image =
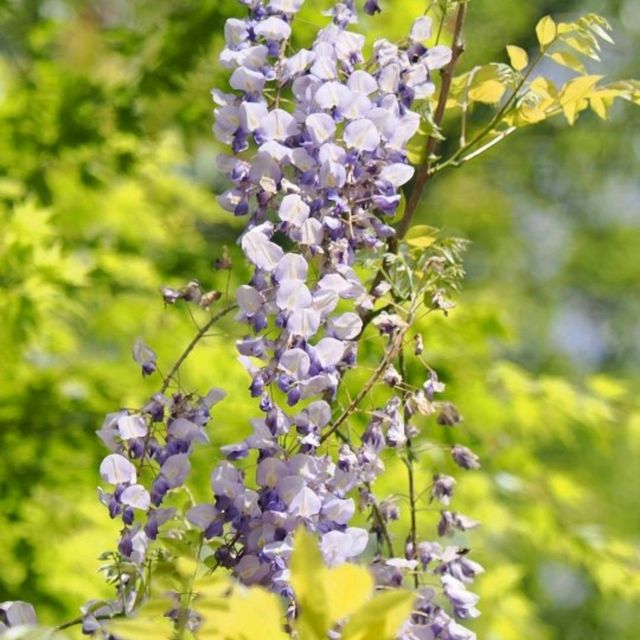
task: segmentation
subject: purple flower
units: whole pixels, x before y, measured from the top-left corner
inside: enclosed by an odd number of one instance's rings
[[[133,344],[132,353],[134,360],[141,368],[143,376],[148,376],[155,372],[157,367],[156,361],[157,357],[154,351],[145,345],[142,341],[138,340]]]
[[[366,0],[364,4],[364,12],[370,15],[374,15],[379,12],[381,12],[381,8],[379,6],[378,0]]]
[[[480,468],[479,457],[469,449],[461,445],[458,444],[451,448],[451,453],[454,460],[460,467],[470,470]]]

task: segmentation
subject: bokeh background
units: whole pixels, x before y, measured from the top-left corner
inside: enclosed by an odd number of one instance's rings
[[[131,343],[140,336],[158,352],[160,365],[167,370],[196,331],[185,307],[164,308],[157,288],[198,278],[205,288],[231,289],[247,275],[234,243],[240,224],[218,208],[214,195],[225,186],[216,169],[209,90],[225,78],[216,61],[224,19],[243,8],[231,0],[0,0],[0,599],[32,600],[46,623],[73,617],[84,600],[110,593],[98,572],[100,551],[114,547],[115,528],[96,501],[97,466],[104,451],[94,434],[107,411],[139,405],[158,385],[153,379],[142,380],[130,356]],[[632,640],[640,636],[640,403],[637,398],[640,349],[640,117],[631,105],[617,105],[608,124],[587,113],[572,129],[559,119],[522,131],[473,164],[437,177],[425,195],[418,220],[472,241],[466,257],[467,279],[453,314],[423,324],[427,353],[466,419],[454,436],[431,423],[424,425],[430,438],[466,442],[483,456],[483,470],[460,479],[458,508],[484,523],[467,541],[488,571],[479,584],[484,615],[473,625],[482,640]],[[640,5],[636,0],[472,0],[462,69],[490,61],[505,61],[505,44],[535,48],[534,23],[547,12],[562,20],[595,10],[613,23],[616,40],[594,68],[612,78],[639,75]],[[230,391],[211,427],[213,445],[199,450],[192,480],[195,493],[206,497],[207,473],[220,443],[236,440],[257,408],[246,399],[247,378],[233,356],[237,328],[231,320],[208,339],[184,367],[181,383],[200,391],[219,385]],[[424,6],[416,0],[383,0],[383,16],[364,22],[367,34],[397,38]],[[298,21],[302,38],[324,22],[314,1]],[[231,280],[211,266],[226,244],[236,262]],[[429,456],[421,469],[425,484],[434,463],[445,464]],[[561,81],[565,71],[549,66],[542,71]],[[390,490],[402,470],[391,461]],[[432,534],[434,522],[426,516],[423,530]]]

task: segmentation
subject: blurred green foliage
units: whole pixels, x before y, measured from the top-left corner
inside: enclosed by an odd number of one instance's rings
[[[3,553],[0,600],[19,598],[35,602],[44,621],[62,621],[87,599],[110,593],[98,572],[98,553],[112,547],[116,532],[94,497],[101,446],[93,433],[108,410],[138,405],[157,388],[153,379],[143,381],[129,357],[131,343],[140,336],[158,352],[160,367],[168,369],[208,314],[193,318],[184,307],[164,308],[157,287],[199,279],[205,287],[231,292],[246,272],[234,243],[240,224],[218,209],[214,196],[224,185],[215,168],[216,147],[210,133],[209,89],[225,77],[215,62],[224,18],[241,9],[235,1],[118,0],[0,0],[0,371],[0,542]],[[468,275],[458,308],[448,317],[422,320],[428,359],[448,385],[448,394],[466,417],[455,436],[426,418],[422,428],[437,442],[467,441],[483,456],[484,468],[461,479],[457,508],[484,523],[468,542],[488,570],[480,585],[483,615],[474,626],[482,640],[640,638],[640,539],[640,418],[636,394],[640,300],[633,292],[640,273],[640,214],[638,113],[619,104],[605,125],[589,114],[573,129],[556,120],[520,132],[476,162],[438,177],[429,188],[417,221],[472,240],[466,259]],[[618,45],[606,48],[597,72],[620,78],[630,74],[640,31],[640,9],[635,0],[547,1],[472,0],[462,69],[506,57],[505,44],[534,47],[536,20],[549,11],[561,19],[596,10],[613,22]],[[230,346],[238,331],[231,319],[201,345],[182,371],[184,387],[222,386],[231,394],[217,412],[211,432],[214,446],[197,451],[192,483],[196,495],[207,495],[207,472],[219,443],[237,440],[256,410],[246,395],[247,380]],[[408,0],[392,0],[382,18],[366,22],[367,33],[396,37],[423,7]],[[423,457],[420,480],[427,487],[433,471],[447,465],[437,446]],[[395,491],[405,474],[399,461],[388,460],[390,471],[378,492]],[[226,243],[235,262],[232,278],[211,268]],[[308,37],[318,22],[315,3],[300,19],[301,39]],[[377,355],[364,346],[362,371],[350,377],[354,386]],[[423,527],[431,533],[436,521],[425,508]],[[562,68],[544,71],[564,80]],[[445,155],[457,142],[455,136],[444,145]]]

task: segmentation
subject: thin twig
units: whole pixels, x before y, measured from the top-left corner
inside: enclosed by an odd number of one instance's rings
[[[392,540],[389,533],[385,522],[377,502],[376,502],[374,496],[372,507],[372,513],[376,521],[377,529],[380,533],[386,544],[390,559],[391,558],[395,557],[395,553]],[[373,498],[372,489],[370,483],[366,483],[365,486]]]
[[[183,595],[183,601],[180,608],[176,632],[177,640],[182,640],[187,629],[187,625],[189,620],[189,613],[192,601],[194,595],[193,591],[198,569],[198,564],[204,543],[204,534],[201,534],[199,544],[196,553],[196,566],[190,578],[187,590]]]
[[[165,379],[161,388],[160,393],[164,393],[170,385],[171,381],[178,371],[183,363],[198,343],[215,323],[232,311],[237,308],[237,304],[231,304],[212,317],[206,324],[201,327],[196,335],[185,349],[172,368]]]
[[[466,152],[470,150],[480,142],[499,125],[505,115],[517,99],[519,93],[522,88],[541,59],[543,55],[539,54],[531,63],[528,69],[517,84],[512,93],[489,123],[464,146],[458,149],[450,158],[434,167],[431,172],[432,176],[440,172],[444,169],[450,166],[458,166],[460,159],[464,157],[464,162],[480,154],[474,152],[473,156],[465,156]],[[484,151],[494,145],[492,143],[490,146],[482,149]]]
[[[390,348],[388,348],[382,360],[371,377],[347,407],[333,423],[327,431],[321,436],[320,441],[321,444],[327,440],[332,434],[336,432],[343,423],[357,408],[360,403],[370,391],[383,374],[386,369],[396,356],[403,343],[404,336],[410,326],[408,326],[398,331],[391,344]]]
[[[407,456],[405,462],[408,474],[410,517],[410,531],[411,553],[412,560],[417,554],[417,529],[416,506],[417,501],[415,484],[414,463],[415,456],[412,447],[412,442],[409,436],[406,443],[406,450]],[[401,347],[398,354],[398,362],[401,375],[404,381],[407,374],[404,355],[404,351]],[[406,400],[407,392],[403,390],[402,395],[402,399],[404,410],[404,419],[405,429],[410,418],[410,414],[406,408],[407,404]],[[414,578],[414,585],[416,589],[419,587],[419,577],[417,572],[413,574]]]

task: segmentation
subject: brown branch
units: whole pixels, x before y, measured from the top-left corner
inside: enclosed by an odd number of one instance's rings
[[[415,181],[408,200],[404,214],[396,230],[396,235],[389,247],[394,253],[397,249],[397,242],[403,238],[407,233],[425,187],[432,175],[433,157],[437,150],[439,143],[438,137],[432,135],[427,138],[425,149],[425,160],[418,170]],[[464,50],[464,45],[462,33],[467,11],[467,0],[462,0],[458,6],[453,34],[452,55],[451,60],[442,73],[442,85],[433,120],[435,128],[439,129],[443,120],[454,74],[458,61]]]
[[[426,140],[424,162],[419,168],[402,218],[397,226],[395,235],[388,240],[387,245],[390,253],[397,253],[399,241],[406,235],[426,185],[434,174],[433,169],[434,154],[437,150],[439,143],[438,137],[432,135]],[[462,34],[467,12],[467,0],[462,0],[458,7],[453,34],[452,57],[449,63],[442,72],[442,85],[433,120],[435,127],[439,129],[443,120],[454,74],[458,61],[465,49]],[[381,267],[376,274],[368,293],[373,294],[374,290],[384,279],[383,267]],[[365,312],[360,314],[363,322],[362,334],[375,315],[371,312]]]

